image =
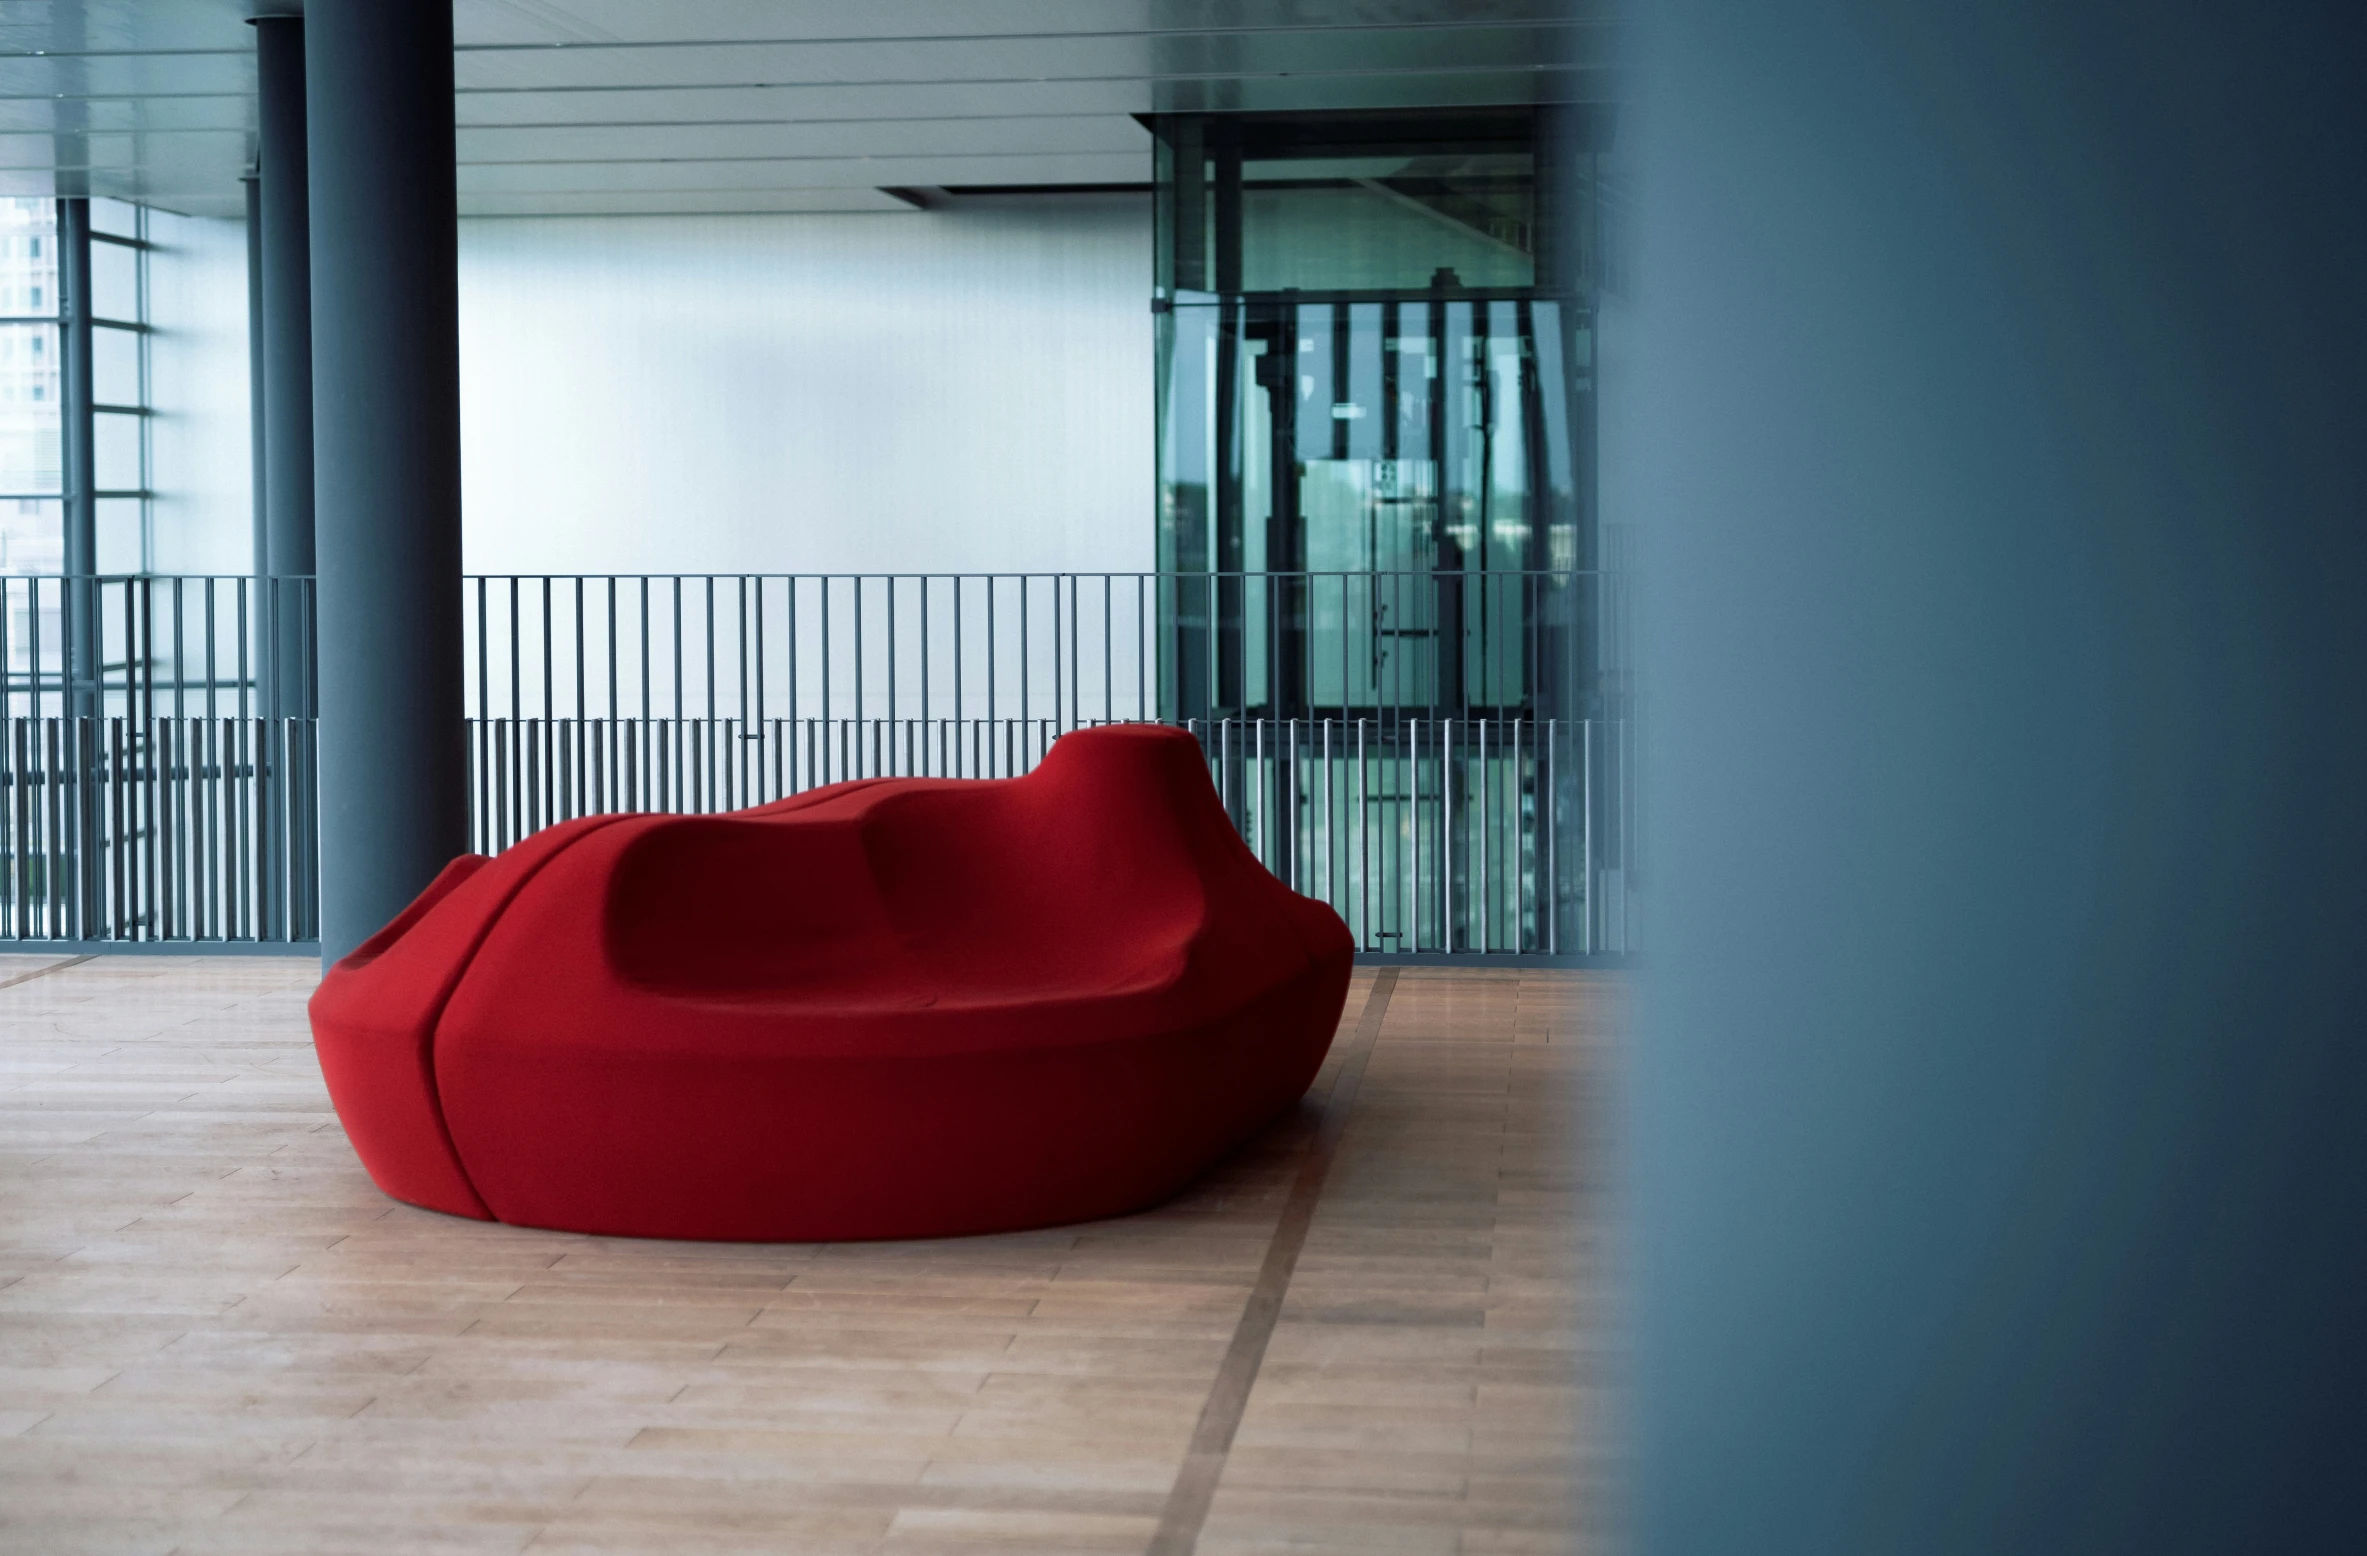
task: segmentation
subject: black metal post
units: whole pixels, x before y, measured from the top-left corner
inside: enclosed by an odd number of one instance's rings
[[[61,706],[68,719],[64,732],[71,774],[71,897],[67,928],[76,939],[93,934],[104,859],[98,824],[96,716],[101,712],[102,642],[97,564],[94,383],[93,379],[90,212],[87,197],[57,201],[57,229],[61,328],[60,397],[63,574],[61,593]]]
[[[88,199],[76,198],[57,201],[58,258],[61,314],[61,431],[63,571],[67,578],[63,651],[66,712],[71,716],[88,716],[95,711],[97,652],[94,578],[97,572],[95,426],[92,368],[91,245]]]
[[[266,436],[266,362],[263,333],[262,205],[260,172],[258,167],[243,175],[246,212],[251,470],[253,518],[253,574],[258,580],[269,576],[267,508]]]
[[[309,235],[304,20],[297,16],[256,17],[261,154],[260,233],[263,370],[264,547],[265,619],[270,624],[261,702],[265,718],[302,717],[312,676],[295,580],[315,572],[312,296]]]
[[[310,165],[320,696],[321,941],[325,961],[341,957],[395,916],[467,843],[466,816],[452,11],[442,0],[312,0],[304,26]]]

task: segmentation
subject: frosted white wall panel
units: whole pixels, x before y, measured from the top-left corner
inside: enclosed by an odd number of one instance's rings
[[[251,571],[253,526],[245,228],[242,222],[150,211],[149,316],[151,323],[152,486],[151,566],[158,572],[231,574]]]
[[[875,571],[1147,568],[1153,564],[1150,215],[1147,197],[1067,197],[999,202],[992,209],[900,214],[467,220],[460,227],[467,565],[473,571]]]

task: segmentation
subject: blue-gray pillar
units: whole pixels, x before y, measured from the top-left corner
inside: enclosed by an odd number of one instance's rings
[[[95,712],[98,668],[96,593],[97,554],[92,279],[89,201],[85,197],[57,201],[58,284],[61,310],[60,415],[63,574],[69,579],[64,600],[64,660],[69,714],[86,717]]]
[[[103,713],[103,627],[97,553],[92,271],[89,199],[70,198],[57,201],[58,272],[61,313],[60,407],[63,552],[60,607],[62,711],[74,720],[64,731],[72,774],[70,850],[73,856],[70,934],[84,938],[95,932],[103,869],[100,790],[92,780],[100,753],[99,718]]]
[[[1634,1263],[1640,1556],[2330,1556],[2367,1551],[2367,284],[2366,8],[2060,0],[1667,0],[1643,10],[1641,431],[1625,452],[1639,502],[1652,788],[1650,984],[1630,1056]]]
[[[260,167],[252,168],[242,177],[246,214],[252,527],[252,573],[258,580],[269,577],[267,475],[265,458],[266,386],[266,356],[263,339],[262,210]]]
[[[264,485],[264,612],[269,647],[262,682],[264,717],[301,717],[308,709],[312,676],[302,583],[315,573],[315,469],[304,24],[299,16],[255,18],[260,130],[260,240],[263,366],[261,408]]]
[[[452,9],[441,0],[312,0],[305,23],[310,189],[320,753],[321,936],[324,960],[337,959],[384,925],[466,846]]]

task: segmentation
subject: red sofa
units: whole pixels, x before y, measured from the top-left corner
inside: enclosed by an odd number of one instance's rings
[[[1192,736],[1136,724],[1069,734],[1026,778],[992,781],[885,779],[845,783],[728,816],[594,816],[549,828],[495,858],[459,859],[395,922],[328,972],[309,1006],[317,1048],[340,1119],[375,1183],[394,1198],[461,1215],[585,1232],[702,1239],[831,1240],[979,1233],[1121,1214],[1162,1200],[1303,1095],[1328,1047],[1344,1001],[1353,943],[1336,914],[1280,885],[1244,847],[1221,809]]]

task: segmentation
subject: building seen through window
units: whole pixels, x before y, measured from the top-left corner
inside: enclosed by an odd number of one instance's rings
[[[65,417],[72,411],[65,381],[59,202],[48,198],[0,197],[0,574],[57,574],[65,564]],[[91,505],[97,570],[108,575],[148,571],[153,555],[152,410],[147,211],[121,201],[90,201],[91,377],[86,408],[96,475]]]
[[[56,202],[47,198],[0,197],[0,319],[0,413],[0,573],[55,574],[62,566],[60,367]]]

